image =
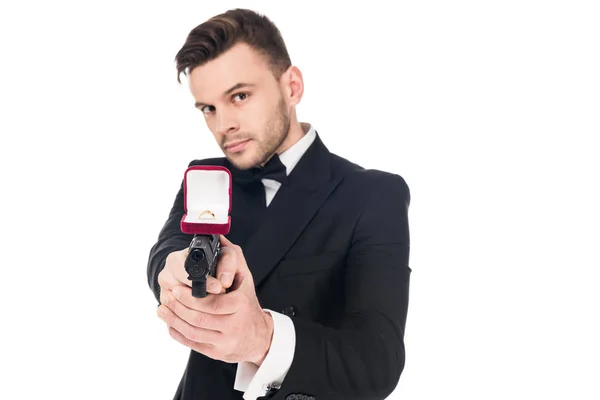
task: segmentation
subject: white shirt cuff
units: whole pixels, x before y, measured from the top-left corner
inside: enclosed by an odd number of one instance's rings
[[[291,365],[294,356],[296,340],[294,324],[288,316],[266,309],[263,310],[271,314],[274,325],[273,335],[270,349],[260,367],[253,363],[247,362],[239,362],[234,385],[234,389],[240,391],[245,392],[243,396],[244,400],[254,400],[258,397],[265,395],[269,388],[269,386],[280,387]]]

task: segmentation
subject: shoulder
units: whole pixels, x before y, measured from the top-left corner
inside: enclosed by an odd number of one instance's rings
[[[392,195],[397,198],[401,198],[408,204],[410,201],[410,189],[404,177],[396,173],[375,169],[368,169],[347,159],[331,153],[331,163],[333,175],[343,176],[343,184],[352,187],[358,196],[364,195],[368,197],[379,195]]]

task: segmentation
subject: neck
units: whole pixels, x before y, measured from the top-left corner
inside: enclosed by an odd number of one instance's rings
[[[292,146],[302,138],[307,133],[309,128],[308,124],[304,124],[297,121],[291,124],[286,138],[281,144],[276,151],[278,155],[284,152]]]

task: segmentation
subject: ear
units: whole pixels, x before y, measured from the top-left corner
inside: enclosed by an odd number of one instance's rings
[[[282,92],[284,93],[286,102],[290,106],[295,106],[301,101],[303,94],[304,87],[303,83],[303,79],[301,71],[295,66],[290,66],[287,71],[282,74],[280,84],[282,87]]]

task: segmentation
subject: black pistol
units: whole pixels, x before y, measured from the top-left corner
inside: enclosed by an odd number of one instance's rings
[[[216,268],[220,247],[220,239],[219,235],[211,234],[195,234],[190,244],[188,255],[185,261],[185,269],[188,274],[188,278],[192,283],[192,296],[198,298],[202,298],[206,297],[207,278],[209,274],[215,278]]]

